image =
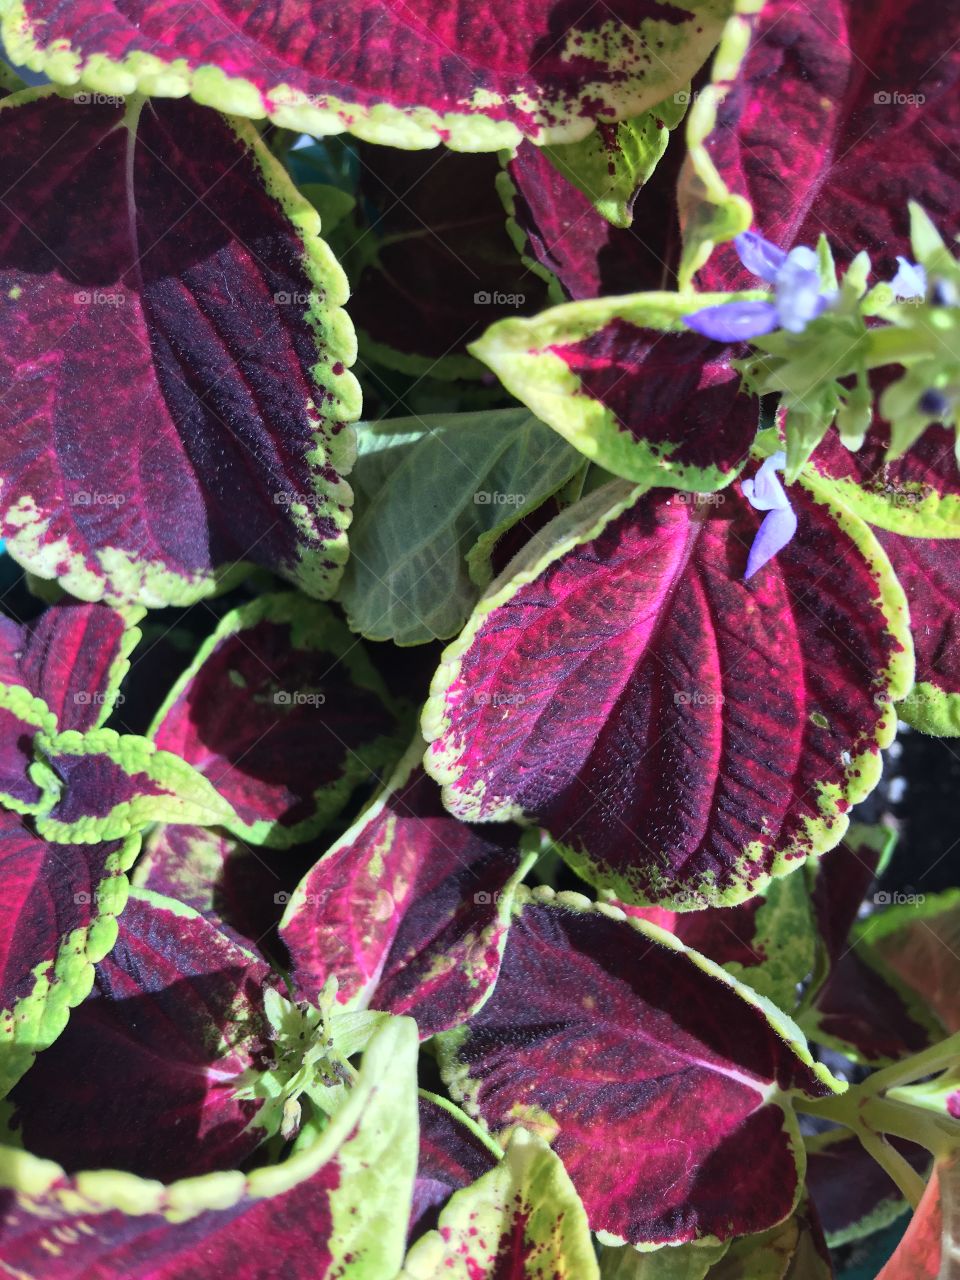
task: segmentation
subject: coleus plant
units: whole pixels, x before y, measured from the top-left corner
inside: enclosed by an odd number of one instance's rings
[[[1,76],[0,528],[15,581],[0,602],[0,1264],[17,1276],[520,1280],[827,1280],[857,1245],[914,1216],[873,1270],[885,1280],[957,1275],[960,1130],[960,891],[889,894],[893,827],[855,811],[878,785],[899,727],[960,737],[960,489],[955,438],[960,334],[960,18],[956,10],[850,0],[631,0],[608,6],[302,5],[289,10],[0,0],[7,54],[49,83],[26,89],[11,66]]]

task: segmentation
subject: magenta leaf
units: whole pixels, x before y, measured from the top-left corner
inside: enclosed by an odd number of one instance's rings
[[[180,756],[207,778],[238,816],[226,822],[232,832],[256,843],[284,847],[303,841],[338,813],[356,786],[377,779],[377,771],[399,754],[393,704],[355,637],[326,608],[292,595],[266,596],[227,615],[175,687],[157,717],[151,735],[158,748]]]
[[[514,1125],[534,1128],[552,1141],[583,1201],[592,1229],[636,1245],[724,1239],[765,1230],[791,1214],[799,1196],[802,1155],[788,1095],[795,1090],[816,1098],[837,1087],[823,1067],[814,1066],[799,1030],[706,960],[651,925],[604,906],[593,909],[584,897],[538,890],[510,927],[501,973],[491,998],[466,1026],[441,1038],[441,1066],[453,1094],[499,1138]]]
[[[116,919],[126,899],[126,875],[139,849],[139,837],[95,845],[49,844],[36,836],[16,814],[0,810],[0,1011],[0,1093],[4,1092],[28,1069],[36,1053],[50,1045],[65,1028],[70,1009],[85,998],[92,986],[95,965],[111,950],[117,935]]]
[[[150,605],[193,602],[236,575],[247,561],[275,570],[315,597],[331,594],[345,559],[351,490],[342,477],[352,462],[353,440],[346,423],[358,410],[357,384],[345,368],[354,354],[353,334],[340,306],[347,296],[345,277],[321,238],[316,213],[297,193],[248,124],[187,103],[76,104],[47,90],[33,90],[0,103],[8,147],[0,149],[0,179],[10,213],[0,258],[3,295],[0,427],[1,528],[12,556],[38,576],[57,579],[76,596]],[[116,204],[105,228],[103,209]]]
[[[731,904],[751,896],[802,859],[834,846],[845,832],[849,805],[868,793],[880,775],[880,748],[891,741],[896,725],[891,702],[909,689],[912,661],[903,596],[876,541],[863,523],[806,484],[790,489],[800,528],[791,543],[747,585],[741,579],[760,515],[732,488],[704,503],[660,490],[640,497],[613,484],[561,516],[478,607],[461,637],[448,648],[424,714],[428,771],[444,785],[445,804],[462,820],[522,819],[546,826],[575,870],[591,883],[625,901],[681,908]]]
[[[464,7],[446,8],[418,0],[399,10],[380,0],[346,9],[326,0],[310,0],[290,27],[280,11],[258,14],[224,3],[187,16],[171,10],[164,0],[149,0],[135,15],[109,0],[80,0],[58,10],[46,0],[28,0],[4,22],[3,39],[12,57],[71,84],[82,78],[102,92],[193,95],[197,100],[254,117],[270,115],[276,123],[322,135],[347,129],[374,142],[406,147],[430,147],[442,139],[465,151],[492,150],[517,143],[522,135],[557,141],[585,136],[596,120],[636,115],[685,85],[716,43],[728,6],[718,0],[628,0],[615,11],[599,10],[582,0],[567,5],[526,4],[502,24],[492,12]]]
[[[706,123],[705,156],[729,191],[752,204],[755,229],[780,248],[815,244],[822,231],[843,261],[867,247],[881,279],[897,271],[897,254],[910,254],[906,198],[917,200],[948,238],[960,230],[960,148],[960,14],[951,9],[931,24],[926,7],[917,1],[830,0],[819,6],[796,5],[789,0],[769,0],[755,18],[753,41],[737,76],[722,84],[713,130],[709,113],[700,112],[691,138],[693,170],[710,187],[707,171],[696,150]],[[749,277],[730,242],[717,250],[699,277],[703,288],[742,287]],[[702,232],[702,212],[695,206],[686,213],[696,237]]]
[[[268,966],[193,912],[159,896],[135,890],[124,912],[115,949],[98,964],[93,993],[74,1013],[62,1037],[41,1056],[13,1092],[14,1123],[31,1153],[60,1163],[69,1174],[87,1167],[112,1167],[165,1182],[237,1166],[268,1134],[256,1121],[263,1100],[252,1097],[249,1076],[266,1066],[268,1049],[261,991]]]
[[[525,141],[506,162],[499,189],[512,225],[532,268],[556,281],[563,297],[577,300],[663,288],[673,282],[679,237],[675,204],[675,188],[679,161],[683,155],[681,146],[670,148],[637,203],[635,226],[614,227],[597,210],[589,198],[563,175],[542,148]]]
[[[758,427],[759,403],[741,391],[741,376],[729,363],[736,352],[689,330],[684,320],[696,307],[716,300],[717,295],[645,293],[564,304],[534,317],[500,320],[469,348],[492,369],[507,389],[588,457],[615,474],[648,486],[668,484],[685,490],[704,491],[727,486],[747,460]]]
[[[417,764],[423,748],[418,740],[397,769],[384,792],[305,877],[292,896],[281,926],[281,936],[290,954],[292,979],[299,996],[315,1001],[328,978],[336,975],[341,1002],[413,1016],[424,1039],[461,1023],[484,1002],[497,978],[516,885],[533,860],[517,853],[520,832],[511,825],[470,826],[456,821],[443,808],[439,789]]]
[[[247,949],[256,952],[258,943],[270,932],[289,897],[274,860],[267,861],[262,850],[254,851],[242,840],[223,831],[196,826],[166,824],[155,827],[144,839],[144,848],[131,877],[132,884],[179,901],[194,910]],[[284,850],[276,857],[289,860],[290,854]]]
[[[122,612],[99,604],[66,602],[49,607],[35,620],[21,625],[8,618],[0,618],[0,681],[9,685],[20,684],[42,700],[56,717],[58,729],[85,731],[101,726],[120,702],[119,686],[129,667],[129,655],[141,637],[136,624],[143,611]]]
[[[349,1276],[393,1277],[402,1263],[417,1151],[416,1033],[410,1020],[394,1019],[376,1033],[365,1053],[357,1081],[321,1134],[300,1146],[287,1160],[248,1172],[223,1171],[166,1184],[111,1169],[85,1170],[72,1177],[55,1163],[7,1146],[0,1151],[0,1250],[7,1268],[46,1280],[112,1280],[121,1275],[137,1280],[192,1280],[201,1276],[283,1276],[285,1280],[335,1280]]]
[[[481,1131],[477,1132],[475,1124],[448,1101],[421,1092],[418,1105],[420,1126],[418,1165],[415,1183],[409,1235],[412,1242],[436,1226],[438,1215],[454,1191],[470,1185],[493,1167],[497,1159],[491,1140]]]
[[[863,1237],[887,1225],[906,1211],[907,1206],[901,1194],[886,1172],[864,1148],[858,1137],[844,1130],[830,1130],[807,1141],[807,1186],[828,1241],[834,1247]],[[930,1154],[922,1147],[894,1138],[886,1139],[903,1155],[921,1176],[925,1176],[931,1164]]]
[[[129,667],[129,654],[141,636],[134,624],[140,612],[126,615],[105,606],[66,603],[48,608],[34,621],[22,625],[7,617],[0,617],[0,789],[5,805],[21,813],[36,813],[45,807],[42,789],[27,774],[34,757],[33,742],[38,731],[52,733],[58,728],[85,730],[103,723],[120,700],[119,686]]]

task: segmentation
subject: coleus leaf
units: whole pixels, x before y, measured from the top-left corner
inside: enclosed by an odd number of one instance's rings
[[[87,730],[105,722],[120,698],[119,687],[129,667],[129,655],[141,636],[134,624],[139,619],[140,611],[121,612],[102,605],[67,603],[46,609],[35,621],[23,624],[0,615],[0,786],[4,805],[20,813],[38,813],[46,806],[43,791],[27,774],[34,757],[32,743],[38,731],[50,733],[59,728]]]
[[[269,932],[288,897],[276,868],[264,859],[262,851],[255,853],[243,841],[222,830],[188,825],[162,824],[153,828],[145,837],[144,847],[131,877],[132,885],[167,896],[193,908],[228,936],[255,952],[259,941]],[[289,858],[287,851],[277,856]]]
[[[585,1211],[561,1160],[540,1137],[518,1129],[513,1136],[501,1163],[468,1187],[455,1193],[440,1214],[438,1229],[422,1237],[409,1252],[399,1280],[432,1280],[440,1274],[454,1280],[495,1280],[503,1275],[525,1280],[600,1280]]]
[[[960,890],[954,890],[926,897],[921,901],[908,901],[892,906],[860,923],[855,933],[859,947],[877,958],[901,980],[920,995],[950,1034],[960,1031]]]
[[[880,773],[880,751],[895,733],[894,701],[909,688],[912,662],[903,595],[868,527],[806,483],[791,490],[800,522],[796,538],[748,584],[741,577],[759,515],[732,489],[709,504],[685,502],[665,490],[639,496],[616,483],[596,492],[553,522],[479,605],[460,638],[446,651],[423,716],[427,769],[444,787],[445,804],[462,820],[522,819],[546,826],[575,870],[596,887],[626,902],[685,910],[741,902],[801,859],[836,845],[847,827],[846,809],[870,791]]]
[[[955,1155],[936,1164],[920,1204],[914,1214],[901,1241],[893,1255],[877,1276],[877,1280],[942,1280],[955,1274],[960,1266],[960,1247],[954,1227],[960,1193],[960,1159]]]
[[[685,328],[684,315],[720,300],[720,296],[665,293],[640,294],[562,304],[533,318],[500,320],[470,347],[471,352],[492,369],[507,389],[591,460],[615,474],[648,486],[668,484],[684,490],[713,490],[729,483],[746,461],[758,428],[759,410],[754,398],[740,393],[741,376],[730,366],[730,350]]]
[[[676,1244],[702,1238],[714,1241],[765,1229],[791,1214],[799,1194],[803,1155],[788,1094],[795,1090],[817,1096],[838,1087],[824,1067],[814,1065],[799,1030],[779,1011],[664,931],[604,903],[593,907],[584,897],[541,888],[523,896],[507,941],[500,977],[489,1000],[467,1025],[440,1037],[440,1067],[455,1098],[499,1136],[516,1124],[548,1135],[583,1200],[592,1227],[603,1239],[642,1245]]]
[[[351,555],[338,594],[352,628],[368,638],[408,645],[456,635],[492,574],[489,558],[493,545],[523,516],[531,513],[569,479],[583,459],[554,432],[523,408],[400,419],[359,425],[358,457],[353,479],[358,509],[351,531]]]
[[[960,540],[902,536],[898,534],[879,531],[878,536],[902,585],[908,601],[916,658],[916,683],[897,709],[904,721],[925,732],[946,736],[960,736],[960,634],[957,617],[960,606]]]
[[[440,1211],[454,1192],[470,1185],[493,1167],[502,1154],[499,1148],[472,1120],[446,1099],[421,1091],[419,1101],[419,1149],[409,1235],[413,1241],[436,1227]]]
[[[29,1067],[36,1053],[52,1044],[64,1029],[70,1010],[86,997],[93,983],[94,965],[109,952],[117,937],[117,918],[127,897],[126,875],[139,849],[139,836],[95,845],[50,844],[36,836],[16,814],[0,810],[0,1031],[0,1094],[4,1094]]]
[[[824,484],[848,507],[876,528],[909,537],[950,538],[960,537],[960,476],[954,448],[954,432],[935,423],[900,457],[887,461],[886,454],[890,444],[889,429],[871,428],[862,446],[854,452],[843,447],[836,433],[828,433],[809,461]]]
[[[632,223],[634,203],[641,189],[652,176],[666,149],[671,131],[680,123],[689,100],[689,92],[681,90],[663,100],[642,115],[613,125],[600,123],[594,131],[579,142],[542,148],[543,153],[563,176],[586,195],[599,214],[615,227],[624,228]],[[527,149],[527,144],[522,144],[518,151]]]
[[[265,596],[226,615],[176,685],[155,719],[150,736],[157,746],[182,758],[208,779],[236,816],[216,820],[250,842],[284,848],[305,840],[339,812],[356,786],[369,780],[403,748],[393,737],[396,730],[395,707],[357,640],[331,612],[297,595]]]
[[[442,379],[482,378],[484,368],[466,354],[466,343],[480,336],[487,325],[501,316],[534,313],[546,304],[546,288],[539,277],[530,273],[518,256],[505,223],[497,183],[501,168],[496,156],[462,156],[444,148],[438,153],[417,153],[357,143],[360,166],[357,187],[363,218],[335,241],[353,286],[349,312],[357,327],[361,358],[401,372]]]
[[[676,184],[683,152],[679,145],[667,150],[643,192],[634,226],[625,205],[616,214],[617,225],[611,225],[591,195],[603,206],[603,179],[597,184],[591,173],[590,190],[583,191],[575,167],[584,151],[606,170],[612,168],[616,182],[618,170],[616,143],[610,151],[608,142],[631,128],[632,121],[616,126],[600,125],[596,133],[570,147],[542,148],[525,142],[502,160],[504,168],[497,185],[507,216],[507,228],[524,262],[547,281],[552,301],[579,300],[665,288],[673,284],[680,239],[676,208]],[[667,132],[655,110],[643,118],[665,144]]]
[[[60,842],[94,843],[126,837],[157,821],[240,826],[232,807],[199,771],[177,755],[159,750],[149,739],[104,728],[84,734],[74,731],[38,735],[34,743],[40,758],[31,768],[31,776],[49,799],[35,825],[46,840]]]
[[[86,732],[103,724],[119,701],[119,688],[129,668],[129,657],[141,637],[136,624],[143,615],[141,610],[117,610],[104,605],[67,602],[49,607],[33,621],[22,624],[0,616],[0,682],[9,685],[21,685],[44,702],[55,715],[58,729]]]
[[[626,913],[649,921],[677,936],[687,947],[704,954],[786,1012],[792,1012],[798,1004],[798,988],[814,969],[816,958],[816,933],[808,888],[800,867],[791,874],[771,882],[763,893],[732,907],[708,908],[702,911],[674,912],[655,907],[634,907],[617,903]]]
[[[10,213],[3,272],[2,376],[6,391],[0,414],[0,528],[15,559],[42,578],[54,578],[80,598],[159,605],[189,603],[216,590],[248,560],[279,573],[313,596],[330,595],[345,559],[350,490],[343,478],[355,449],[347,422],[360,407],[357,384],[345,367],[356,354],[352,328],[340,307],[348,294],[344,275],[319,235],[319,220],[248,125],[185,102],[73,103],[50,90],[31,90],[4,101],[0,175]],[[113,200],[118,214],[103,233],[104,200]],[[36,352],[47,352],[37,373]]]
[[[264,963],[190,909],[152,893],[134,890],[120,920],[116,947],[99,963],[93,993],[73,1014],[63,1036],[42,1054],[12,1094],[13,1122],[27,1151],[58,1163],[70,1174],[85,1168],[116,1168],[165,1182],[237,1166],[269,1134],[258,1115],[265,1099],[252,1096],[251,1078],[263,1069],[267,1038],[261,988],[270,971]]]
[[[890,432],[881,425],[871,430],[860,450],[850,453],[833,434],[827,436],[811,460],[823,482],[844,504],[882,531],[877,534],[908,596],[916,655],[916,684],[899,709],[902,719],[922,731],[947,736],[960,735],[960,666],[957,659],[956,615],[960,599],[960,482],[952,431],[932,425],[902,458],[885,461]]]
[[[807,1185],[829,1244],[834,1247],[862,1238],[886,1226],[906,1211],[907,1204],[888,1174],[864,1148],[858,1137],[844,1130],[836,1129],[807,1138]],[[915,1144],[887,1138],[921,1175],[927,1174],[931,1161],[930,1153]]]
[[[70,1177],[54,1163],[11,1148],[0,1149],[0,1182],[6,1189],[0,1222],[0,1249],[8,1266],[38,1280],[110,1280],[120,1274],[140,1280],[180,1280],[207,1275],[282,1273],[291,1280],[330,1280],[350,1274],[351,1280],[379,1280],[396,1274],[403,1260],[407,1216],[416,1164],[416,1032],[409,1019],[393,1019],[376,1032],[366,1051],[358,1080],[321,1135],[282,1163],[245,1173],[224,1171],[165,1185],[114,1170],[85,1171]]]
[[[292,980],[298,995],[313,1001],[331,976],[338,978],[338,1000],[353,1007],[382,1009],[415,1017],[422,1038],[460,1024],[484,1002],[497,979],[516,888],[535,856],[518,854],[519,831],[511,825],[468,826],[451,818],[442,805],[439,789],[418,764],[424,746],[418,739],[408,751],[382,793],[298,885],[286,909],[279,933],[290,955]]]
[[[639,1251],[630,1246],[604,1245],[600,1259],[600,1280],[705,1280],[713,1275],[712,1265],[721,1259],[730,1247],[729,1240],[712,1244],[699,1242],[646,1252]]]
[[[831,1280],[834,1274],[831,1259],[815,1209],[805,1196],[794,1214],[784,1222],[766,1232],[736,1240],[724,1256],[708,1273],[709,1280]]]
[[[884,918],[890,913],[889,927],[893,933],[918,910],[914,901],[907,910],[877,912],[856,925],[845,948],[834,958],[829,977],[800,1021],[809,1037],[837,1048],[858,1062],[881,1065],[900,1060],[942,1039],[945,1031],[934,1002],[926,998],[886,960],[882,948],[870,945],[873,932],[884,933]],[[957,976],[956,964],[947,957],[948,990],[956,984]],[[879,892],[874,901],[880,904],[891,895]],[[890,947],[894,957],[900,953],[897,942]],[[934,936],[933,953],[941,945]]]
[[[635,116],[685,84],[715,44],[729,5],[721,0],[677,0],[653,6],[646,0],[629,0],[613,14],[580,2],[564,9],[531,5],[517,11],[508,25],[497,25],[485,11],[439,9],[421,0],[399,12],[384,3],[346,12],[326,0],[312,0],[294,30],[269,15],[262,17],[225,7],[174,21],[159,0],[152,0],[134,19],[108,0],[89,10],[81,4],[57,12],[43,0],[27,0],[6,10],[2,38],[12,58],[67,84],[80,80],[105,93],[193,94],[195,100],[318,135],[348,130],[373,142],[408,148],[433,146],[442,139],[460,150],[479,151],[514,145],[524,134],[542,142],[572,140],[588,134],[595,119]]]
[[[810,901],[824,953],[825,973],[840,959],[849,946],[849,935],[870,885],[885,869],[896,841],[896,833],[891,827],[852,822],[841,843],[825,857],[807,864],[806,871],[810,887]]]
[[[686,224],[683,280],[704,263],[713,243],[746,228],[752,205],[756,230],[778,245],[813,244],[824,231],[837,253],[848,260],[867,247],[882,278],[896,271],[895,255],[909,253],[906,194],[918,201],[949,238],[959,230],[960,170],[957,143],[960,138],[960,15],[951,10],[932,25],[922,3],[860,0],[830,0],[814,9],[782,0],[768,0],[732,17],[714,66],[714,84],[695,102],[688,119],[689,170],[681,207]],[[704,288],[741,287],[746,275],[728,244],[715,253],[700,278]]]

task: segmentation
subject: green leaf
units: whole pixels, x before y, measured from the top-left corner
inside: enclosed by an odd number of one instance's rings
[[[728,972],[788,1013],[793,1013],[797,1005],[797,988],[813,971],[817,957],[817,933],[811,909],[808,886],[801,866],[794,873],[771,882],[756,913],[754,924],[755,931],[751,943],[753,950],[764,957],[759,965],[745,966],[736,962],[724,964]]]
[[[401,419],[359,424],[359,455],[351,479],[357,501],[351,535],[351,557],[338,595],[352,628],[369,638],[411,645],[456,635],[492,574],[489,557],[497,540],[520,519],[533,511],[570,479],[582,462],[578,454],[525,408]]]
[[[159,749],[148,739],[103,728],[85,734],[72,730],[57,734],[38,734],[35,744],[42,759],[30,767],[30,776],[50,798],[50,808],[36,820],[37,831],[47,840],[60,843],[93,843],[125,837],[155,822],[182,823],[210,826],[237,824],[235,811],[206,778],[183,759]]]
[[[651,1252],[641,1252],[629,1246],[605,1246],[601,1255],[600,1264],[600,1280],[707,1280],[713,1264],[721,1259],[730,1247],[730,1241],[713,1244],[690,1244],[661,1249]]]
[[[447,1280],[488,1280],[507,1275],[526,1280],[600,1280],[584,1208],[558,1156],[539,1137],[522,1130],[515,1131],[502,1163],[471,1185],[455,1193],[441,1213],[437,1230],[429,1232],[411,1248],[400,1276],[401,1280],[433,1280],[441,1275]]]
[[[751,205],[743,197],[730,192],[711,159],[708,144],[717,122],[718,109],[725,96],[725,86],[735,79],[749,47],[755,17],[763,7],[766,0],[736,0],[714,57],[710,82],[700,93],[687,116],[686,137],[688,153],[678,188],[678,201],[683,240],[679,277],[681,289],[690,287],[694,274],[704,266],[716,245],[727,241],[749,228],[753,217]]]
[[[591,200],[600,214],[616,227],[628,228],[633,220],[633,204],[639,189],[650,179],[669,142],[670,132],[682,120],[690,96],[688,92],[677,92],[641,115],[614,125],[599,124],[596,130],[580,141],[571,144],[544,147],[544,152],[560,173]]]

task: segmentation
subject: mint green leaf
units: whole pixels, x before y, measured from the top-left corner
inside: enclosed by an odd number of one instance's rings
[[[492,575],[489,559],[494,543],[517,521],[531,513],[573,476],[583,459],[526,408],[497,411],[409,418],[359,424],[359,454],[351,479],[355,494],[355,515],[351,531],[351,556],[338,594],[352,628],[368,638],[412,645],[457,634]]]

